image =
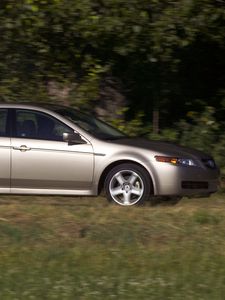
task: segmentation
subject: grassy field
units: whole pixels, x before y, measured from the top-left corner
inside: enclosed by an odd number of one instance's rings
[[[21,299],[25,300],[30,299],[40,300],[49,299],[83,299],[107,300],[112,299],[197,299],[225,299],[225,194],[217,194],[209,198],[193,199],[184,199],[175,206],[163,205],[126,208],[110,205],[102,198],[38,197],[1,196],[0,202],[0,300]]]

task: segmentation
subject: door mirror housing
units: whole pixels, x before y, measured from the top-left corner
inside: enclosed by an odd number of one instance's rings
[[[69,145],[80,144],[86,144],[86,142],[81,138],[80,134],[73,132],[75,133],[63,133],[63,141],[68,143]]]

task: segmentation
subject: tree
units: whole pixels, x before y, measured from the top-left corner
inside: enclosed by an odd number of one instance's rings
[[[1,36],[0,53],[0,98],[5,101],[56,101],[56,95],[62,101],[91,110],[101,102],[103,97],[108,98],[106,90],[110,96],[113,87],[114,102],[124,97],[129,108],[127,118],[132,118],[139,111],[145,111],[145,122],[151,120],[153,111],[159,111],[161,126],[168,126],[191,110],[200,109],[205,103],[219,107],[224,83],[224,32],[225,6],[223,0],[171,0],[167,1],[157,0],[95,0],[38,0],[2,0],[0,6],[0,32]]]

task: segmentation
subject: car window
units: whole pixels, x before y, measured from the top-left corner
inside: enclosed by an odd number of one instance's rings
[[[53,117],[43,113],[29,110],[24,110],[16,110],[16,125],[15,136],[18,137],[24,138],[41,139],[46,140],[63,141],[63,133],[73,133],[73,129],[64,124]]]
[[[6,109],[0,109],[0,136],[3,137],[7,136],[7,120],[8,110]]]
[[[75,110],[71,108],[61,107],[55,107],[55,110],[53,107],[53,110],[61,115],[71,121],[78,126],[98,138],[105,140],[109,139],[110,140],[123,138],[127,137],[126,135],[117,129],[91,115],[85,114],[79,111]]]

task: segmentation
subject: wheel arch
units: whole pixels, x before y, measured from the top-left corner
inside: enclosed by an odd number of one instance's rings
[[[124,160],[119,160],[112,163],[107,166],[103,171],[100,177],[98,184],[98,194],[99,194],[103,191],[104,187],[105,180],[108,173],[115,167],[122,164],[126,163],[130,163],[138,166],[145,170],[149,177],[149,181],[151,185],[151,195],[154,195],[154,186],[152,177],[148,170],[147,171],[146,167],[139,163],[135,161],[131,160],[127,159],[129,160],[122,159]]]

